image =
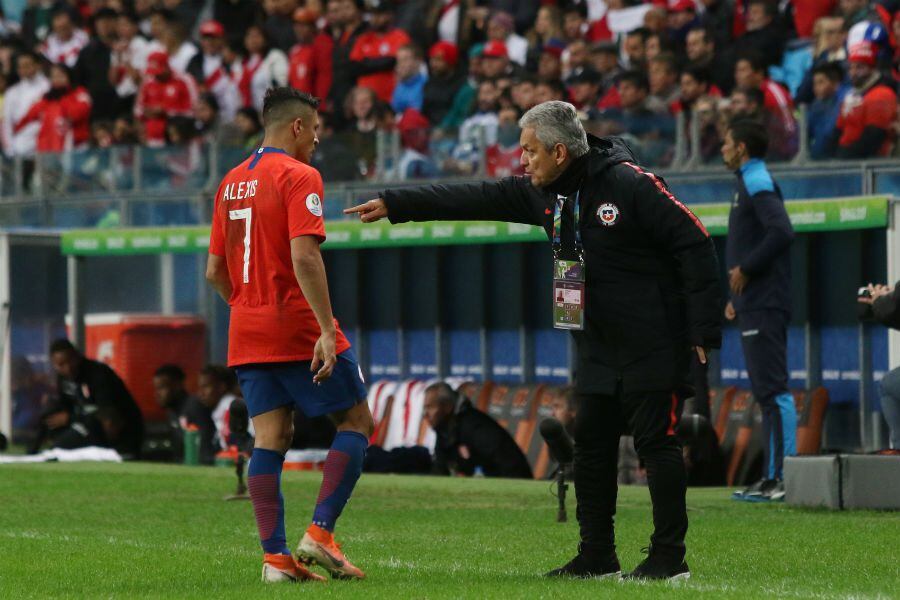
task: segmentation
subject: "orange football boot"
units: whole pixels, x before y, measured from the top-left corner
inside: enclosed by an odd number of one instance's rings
[[[312,581],[323,582],[327,581],[324,577],[308,570],[305,566],[300,564],[291,555],[277,554],[270,554],[266,553],[264,557],[262,573],[262,581],[268,583]]]
[[[339,579],[365,579],[365,574],[348,560],[341,550],[340,545],[335,541],[332,533],[316,525],[310,525],[299,543],[296,553],[299,561],[305,564],[317,564],[331,573],[332,577]]]

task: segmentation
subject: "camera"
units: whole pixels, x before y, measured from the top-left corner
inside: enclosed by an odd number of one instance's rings
[[[858,319],[862,321],[873,321],[874,317],[871,304],[857,301],[857,305]],[[858,288],[857,295],[857,299],[867,298],[871,298],[871,292],[867,286]]]

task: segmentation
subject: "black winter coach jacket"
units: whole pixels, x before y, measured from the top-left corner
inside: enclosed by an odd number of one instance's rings
[[[535,188],[527,177],[511,177],[474,184],[451,184],[387,190],[382,193],[391,222],[446,220],[488,220],[540,225],[552,237],[553,206],[559,195],[566,196],[561,239],[566,259],[574,254],[573,203],[580,190],[580,224],[586,264],[586,289],[585,330],[572,332],[577,346],[576,387],[579,393],[613,394],[619,385],[624,393],[679,390],[687,382],[691,346],[720,347],[722,302],[715,248],[704,226],[667,188],[662,179],[640,168],[627,145],[620,138],[589,136],[590,152],[574,161],[558,179],[544,189]]]

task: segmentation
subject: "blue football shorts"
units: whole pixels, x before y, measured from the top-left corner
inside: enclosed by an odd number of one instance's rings
[[[279,363],[250,364],[236,367],[238,379],[250,416],[250,418],[289,404],[299,409],[308,417],[315,417],[348,409],[366,400],[367,393],[361,370],[352,351],[348,349],[337,356],[337,361],[330,377],[319,385],[313,381],[314,373],[310,371],[311,361],[303,361]]]

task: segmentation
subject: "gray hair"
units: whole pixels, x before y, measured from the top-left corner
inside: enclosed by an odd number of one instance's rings
[[[586,133],[573,105],[562,101],[547,101],[532,108],[525,113],[519,121],[519,128],[533,128],[538,139],[548,151],[557,144],[563,144],[575,159],[587,153],[589,149]]]

